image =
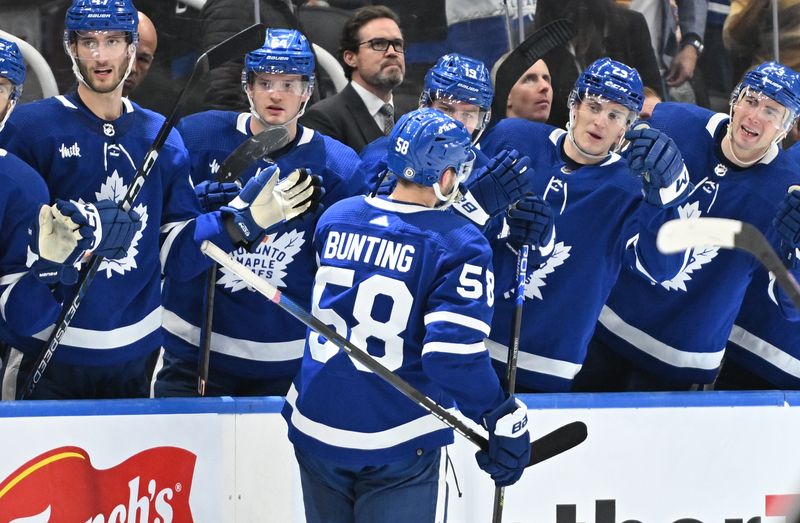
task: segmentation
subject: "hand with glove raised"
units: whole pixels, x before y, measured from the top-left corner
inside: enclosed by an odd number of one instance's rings
[[[550,244],[553,237],[554,225],[554,216],[549,204],[539,196],[528,194],[509,209],[507,222],[509,227],[508,245],[518,250],[523,245],[527,245],[535,249],[542,249]]]
[[[313,212],[318,207],[325,192],[322,183],[321,177],[309,173],[308,169],[295,169],[284,179],[278,182],[280,171],[277,165],[271,165],[250,179],[237,197],[221,210],[232,217],[234,227],[228,229],[234,244],[245,242],[251,245],[257,245],[273,226],[292,219],[308,211]]]
[[[88,251],[95,255],[110,259],[120,259],[126,257],[136,232],[141,229],[140,216],[134,210],[126,211],[121,209],[115,201],[107,199],[92,203],[83,204],[73,201],[56,200],[55,207],[64,217],[69,219],[78,227],[91,229],[94,240]]]
[[[516,150],[503,150],[494,156],[486,166],[475,173],[474,180],[468,184],[468,188],[476,200],[487,214],[494,216],[502,212],[525,195],[529,190],[532,173],[531,161],[529,157],[520,155]]]
[[[784,199],[779,205],[777,214],[773,220],[773,224],[778,231],[781,238],[781,252],[786,266],[791,269],[800,268],[798,248],[800,248],[800,186],[795,185],[789,188],[789,192]]]
[[[78,264],[91,247],[94,241],[94,236],[91,228],[78,226],[60,213],[56,206],[42,205],[39,210],[38,217],[31,225],[29,232],[30,236],[29,243],[30,250],[37,258],[28,264],[34,276],[41,281],[49,285],[55,285],[60,283],[69,285],[76,283],[79,275]]]
[[[646,201],[660,207],[671,207],[684,201],[691,191],[693,186],[689,179],[689,175],[677,146],[671,138],[659,130],[647,127],[646,124],[641,124],[636,128],[626,132],[625,137],[630,143],[628,157],[628,163],[631,170],[642,177],[643,194]]]
[[[479,466],[492,477],[497,487],[503,487],[511,485],[518,480],[529,463],[531,458],[530,437],[527,425],[527,408],[523,403],[511,396],[495,409],[483,416],[483,424],[489,433],[489,451],[478,451],[475,456]]]
[[[241,190],[241,186],[237,183],[227,182],[204,181],[194,187],[194,189],[200,203],[202,210],[206,213],[218,210],[222,207],[228,205],[234,198],[238,196]]]

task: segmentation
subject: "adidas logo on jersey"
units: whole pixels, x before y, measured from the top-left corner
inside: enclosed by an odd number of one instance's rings
[[[62,159],[66,158],[77,157],[81,157],[80,150],[79,146],[78,146],[77,142],[72,145],[68,147],[62,143],[60,147],[59,152],[61,153]]]

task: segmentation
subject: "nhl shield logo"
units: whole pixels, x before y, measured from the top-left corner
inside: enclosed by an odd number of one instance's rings
[[[720,163],[715,166],[714,171],[715,175],[720,177],[724,177],[727,173],[728,168],[724,165]]]
[[[115,135],[115,129],[113,125],[109,123],[105,123],[103,126],[103,131],[105,135],[111,137]]]

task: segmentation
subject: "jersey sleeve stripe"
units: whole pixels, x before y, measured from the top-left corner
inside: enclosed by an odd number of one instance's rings
[[[287,404],[292,407],[291,424],[302,433],[323,443],[337,447],[362,450],[378,450],[392,447],[414,439],[446,428],[440,421],[429,414],[424,414],[420,417],[400,425],[376,432],[360,432],[336,428],[313,420],[303,415],[297,407],[296,402],[298,394],[293,384],[286,397]],[[455,409],[447,409],[450,413],[455,415]]]
[[[424,317],[424,323],[426,326],[435,322],[447,322],[476,330],[483,333],[486,337],[489,335],[491,328],[488,324],[472,317],[449,311],[437,311],[426,314]]]
[[[10,274],[0,277],[0,286],[10,285],[20,280],[27,272],[20,272],[16,273]]]
[[[111,330],[102,331],[75,327],[70,326],[63,336],[61,344],[83,349],[113,349],[130,345],[144,338],[161,327],[163,309],[159,306],[138,322]],[[44,341],[48,339],[54,326],[50,326],[33,336],[34,338]]]
[[[6,317],[5,308],[13,288],[25,273],[17,273],[0,278],[0,285],[8,285],[8,287],[4,290],[0,296],[0,314],[4,320]]]
[[[167,235],[162,245],[160,252],[160,261],[162,268],[165,266],[173,243],[182,230],[189,224],[191,220],[187,220],[187,221],[167,223],[161,227],[161,232],[162,234],[166,233]]]
[[[518,355],[517,367],[520,369],[527,371],[550,375],[569,380],[573,380],[582,367],[582,365],[567,361],[555,359],[520,351]],[[492,359],[504,363],[508,362],[508,347],[487,338],[486,343]]]
[[[424,345],[422,352],[423,355],[433,352],[447,353],[463,355],[474,354],[486,351],[486,346],[483,341],[475,343],[468,344],[441,342],[429,342]]]

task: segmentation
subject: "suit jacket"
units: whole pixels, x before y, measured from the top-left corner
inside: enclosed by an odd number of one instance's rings
[[[320,101],[308,108],[300,120],[301,124],[325,134],[342,142],[350,147],[360,154],[365,145],[382,136],[383,133],[367,109],[365,104],[350,83],[340,92]]]

